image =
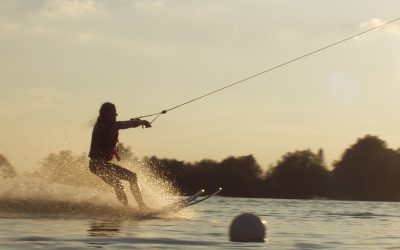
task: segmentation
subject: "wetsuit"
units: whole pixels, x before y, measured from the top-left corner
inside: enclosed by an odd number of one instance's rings
[[[112,159],[115,152],[118,141],[118,135],[119,129],[124,129],[137,127],[144,124],[142,120],[137,119],[126,121],[116,121],[112,122],[106,121],[99,117],[95,125],[93,130],[90,150],[89,154],[90,160],[89,167],[91,172],[97,175],[114,188],[118,198],[123,204],[127,205],[127,199],[122,185],[121,180],[129,181],[131,190],[135,198],[138,203],[139,207],[144,206],[137,181],[136,174],[129,170],[110,162]]]

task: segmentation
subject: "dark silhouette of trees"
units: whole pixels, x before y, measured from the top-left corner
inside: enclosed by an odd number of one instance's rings
[[[118,153],[122,161],[123,160],[130,161],[134,161],[138,159],[136,157],[135,159],[133,152],[132,153],[132,148],[129,146],[125,146],[125,144],[121,143],[119,143],[118,146]]]
[[[224,188],[223,195],[234,196],[254,197],[258,196],[261,179],[262,172],[261,168],[257,163],[255,158],[251,155],[236,158],[234,157],[230,157],[226,159],[221,162],[216,170],[217,181],[222,184],[219,185]]]
[[[52,153],[44,159],[39,170],[32,175],[40,177],[46,180],[51,183],[55,183],[72,185],[81,186],[97,186],[99,183],[99,179],[90,172],[88,166],[88,160],[86,154],[82,154],[77,156],[72,153],[73,152],[67,150],[63,150],[56,154]]]
[[[330,178],[329,172],[324,165],[323,152],[321,149],[318,154],[315,154],[309,150],[304,150],[302,151],[296,151],[285,154],[280,161],[267,172],[264,181],[265,195],[269,197],[286,198],[302,198],[325,197],[328,195],[329,178]]]
[[[212,160],[205,160],[192,164],[181,161],[164,159],[159,159],[155,156],[145,159],[150,163],[152,171],[163,177],[168,179],[174,183],[182,192],[186,194],[194,192],[201,188],[208,190],[214,190],[220,187],[223,187],[222,195],[237,196],[242,196],[253,197],[257,195],[260,179],[262,172],[261,168],[257,163],[253,155],[238,157],[228,157],[219,163]]]
[[[361,200],[383,200],[387,201],[394,200],[400,200],[400,156],[399,152],[388,148],[385,142],[375,136],[368,135],[360,139],[353,145],[345,151],[341,159],[334,164],[332,194],[334,198],[342,199]]]
[[[203,160],[188,166],[187,171],[182,172],[181,183],[180,187],[184,193],[192,193],[196,191],[201,188],[205,188],[207,190],[213,190],[221,187],[220,179],[218,175],[217,170],[220,164],[216,161],[208,159]]]
[[[4,178],[9,178],[14,177],[16,176],[16,172],[12,166],[7,159],[7,158],[0,154],[0,170],[1,174],[0,176]]]
[[[122,160],[147,168],[152,177],[158,177],[170,183],[183,194],[188,195],[202,188],[212,191],[220,187],[224,188],[220,195],[244,197],[300,198],[304,199],[322,197],[338,199],[392,201],[400,201],[400,150],[389,149],[384,141],[375,136],[366,135],[344,151],[341,159],[334,163],[333,170],[329,171],[326,167],[324,161],[324,153],[321,148],[316,154],[309,150],[301,150],[287,153],[264,173],[252,155],[236,157],[228,157],[220,162],[208,159],[190,163],[174,159],[161,159],[154,156],[141,159],[135,157],[130,147],[121,143],[118,148]],[[51,154],[44,159],[40,169],[33,174],[50,182],[81,186],[102,187],[102,181],[88,170],[88,159],[86,154],[75,155],[70,151],[61,151],[56,154]],[[5,157],[0,154],[0,170],[1,176],[6,178],[16,176],[15,172]]]
[[[168,180],[170,182],[177,188],[181,191],[190,193],[192,190],[186,190],[185,187],[184,181],[185,179],[185,171],[189,171],[190,167],[190,164],[180,161],[172,159],[160,159],[155,156],[150,157],[146,157],[142,160],[147,163],[146,164],[150,171],[160,178]]]

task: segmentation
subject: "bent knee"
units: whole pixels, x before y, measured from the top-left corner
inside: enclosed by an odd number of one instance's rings
[[[127,179],[131,182],[137,182],[137,177],[136,173],[130,172],[127,177],[129,178]]]
[[[116,191],[123,191],[124,189],[124,188],[121,182],[119,181],[115,181],[117,182],[114,182],[111,184]]]

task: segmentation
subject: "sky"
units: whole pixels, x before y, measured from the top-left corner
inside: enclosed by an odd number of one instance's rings
[[[102,103],[108,101],[116,104],[120,120],[160,112],[274,66],[358,33],[387,21],[400,17],[400,1],[396,0],[208,0],[199,1],[189,0],[0,0],[0,151],[18,171],[32,171],[48,154],[67,149],[79,154],[88,152],[92,127]],[[273,165],[287,152],[309,149],[315,152],[321,147],[324,151],[327,165],[331,166],[352,143],[369,133],[385,140],[390,148],[400,148],[400,113],[399,109],[400,77],[400,21],[390,25],[369,33],[174,110],[158,118],[150,129],[135,128],[120,132],[120,141],[131,147],[136,157],[155,156],[194,162],[204,159],[221,160],[229,156],[240,156],[252,154],[263,168]]]

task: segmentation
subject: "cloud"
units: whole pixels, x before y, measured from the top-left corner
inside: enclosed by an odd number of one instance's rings
[[[35,107],[42,109],[46,109],[53,108],[55,103],[66,96],[65,92],[59,89],[52,87],[45,87],[43,88],[25,89],[20,91],[20,94],[26,98],[28,100],[29,100],[37,106]]]
[[[74,35],[75,39],[78,43],[82,45],[83,44],[87,44],[91,42],[94,38],[94,34],[89,32],[80,32]]]
[[[56,18],[68,17],[77,18],[85,16],[95,15],[100,12],[101,6],[99,3],[92,0],[48,0],[43,6],[40,12],[41,14],[49,17]]]
[[[140,0],[142,1],[136,1],[133,3],[133,7],[139,9],[139,10],[148,11],[155,11],[161,9],[164,5],[165,3],[166,2],[158,0],[154,1],[145,0],[147,1]]]
[[[331,76],[329,81],[330,85],[331,95],[336,102],[336,103],[340,103],[345,104],[350,103],[355,100],[356,97],[358,92],[358,87],[357,83],[355,79],[350,73],[344,72],[337,72]]]
[[[45,87],[37,88],[39,87],[31,88],[10,87],[12,88],[5,88],[3,92],[0,96],[0,106],[5,107],[12,107],[12,109],[9,108],[5,109],[0,109],[0,116],[8,115],[9,116],[20,115],[21,113],[46,111],[54,109],[60,101],[67,97],[67,93],[58,88],[50,87]]]
[[[4,33],[5,32],[12,32],[17,31],[20,27],[20,25],[16,23],[10,22],[4,22],[0,21],[0,32]]]
[[[35,25],[26,29],[26,32],[33,37],[41,39],[52,40],[50,39],[55,39],[62,42],[76,46],[85,46],[93,44],[96,40],[96,36],[95,33],[87,31],[74,31],[58,29],[52,27],[40,25]]]
[[[358,26],[362,29],[368,29],[384,24],[386,21],[376,18],[373,18],[368,21],[362,23]],[[395,33],[400,34],[400,24],[396,23],[392,23],[388,25],[381,28],[380,30],[384,32],[391,33]]]

